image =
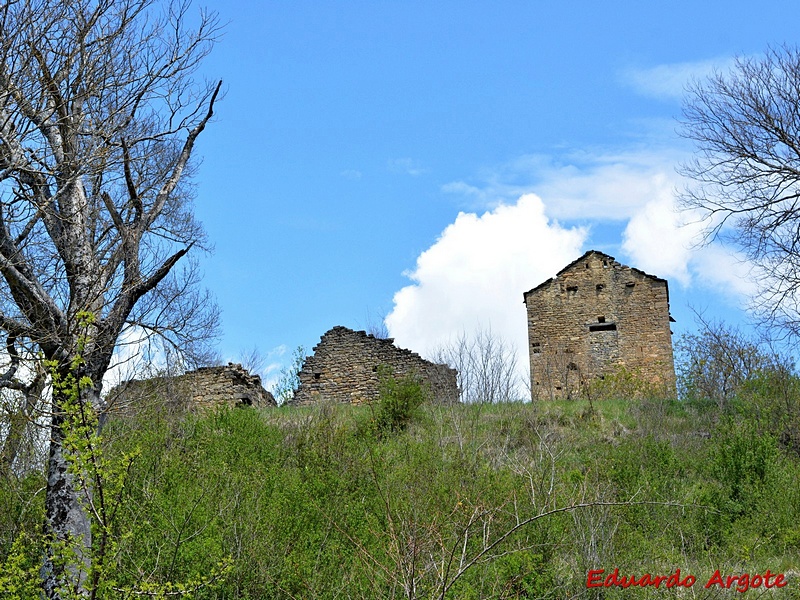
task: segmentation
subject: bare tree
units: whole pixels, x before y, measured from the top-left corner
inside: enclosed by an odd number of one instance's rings
[[[706,320],[701,314],[695,314],[699,329],[697,333],[683,334],[676,344],[677,355],[678,387],[683,398],[715,403],[720,410],[728,409],[732,400],[741,392],[744,385],[760,374],[786,372],[791,370],[785,359],[768,347],[763,341],[750,338],[736,328],[723,323]]]
[[[694,160],[682,168],[683,172],[699,184],[684,195],[683,207],[698,211],[708,222],[707,239],[723,236],[741,250],[756,267],[754,274],[759,280],[759,291],[754,303],[767,324],[785,327],[792,335],[800,334],[800,192],[800,50],[786,46],[769,49],[763,57],[739,57],[729,72],[718,72],[690,89],[684,106],[683,135],[696,143],[698,152]]]
[[[10,365],[0,379],[0,386],[20,389],[29,384],[18,380],[20,357],[40,356],[47,361],[53,380],[45,528],[52,542],[42,572],[46,598],[61,598],[63,589],[87,597],[93,585],[91,519],[106,527],[101,477],[75,476],[65,441],[69,419],[77,419],[86,433],[92,430],[103,379],[120,336],[133,327],[143,335],[157,335],[193,356],[216,325],[216,311],[198,286],[198,275],[187,253],[205,246],[205,235],[191,213],[192,188],[187,183],[195,142],[211,118],[221,84],[200,84],[192,78],[200,61],[208,53],[219,31],[215,15],[202,14],[191,30],[187,24],[189,4],[179,1],[161,8],[150,0],[20,0],[0,6],[0,307],[0,329],[6,333]],[[52,555],[60,546],[73,549],[76,558],[65,565]]]
[[[472,336],[462,333],[454,340],[435,351],[433,357],[436,362],[445,363],[457,370],[458,386],[463,402],[487,402],[491,403],[518,400],[523,397],[522,382],[517,372],[517,358],[514,349],[504,340],[489,328],[476,331]]]
[[[377,313],[373,313],[369,310],[367,311],[365,328],[366,332],[376,338],[381,339],[388,339],[390,336],[388,328],[386,324],[386,315],[385,311],[380,311]]]
[[[265,370],[268,365],[268,357],[254,344],[250,349],[240,351],[238,357],[238,361],[242,366],[243,368],[264,378]]]

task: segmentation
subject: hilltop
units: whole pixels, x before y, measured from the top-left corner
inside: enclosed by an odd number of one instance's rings
[[[716,408],[660,399],[457,405],[419,404],[419,388],[402,380],[385,391],[381,402],[364,406],[326,404],[263,410],[251,407],[194,414],[149,413],[112,422],[107,433],[109,457],[133,457],[120,503],[120,525],[130,532],[120,542],[115,580],[120,589],[140,586],[147,581],[200,581],[195,598],[466,598],[663,597],[666,578],[677,570],[698,580],[691,589],[698,594],[718,569],[722,575],[782,573],[790,585],[772,591],[774,597],[797,598],[800,566],[800,461],[795,451],[757,422],[736,409],[722,415]],[[39,527],[41,506],[9,497],[4,489],[3,540],[15,539],[7,534]],[[589,571],[611,574],[617,568],[620,576],[664,576],[662,587],[586,589]],[[735,581],[729,590],[714,584],[712,597],[738,597]],[[27,485],[34,487],[41,476],[32,474]]]

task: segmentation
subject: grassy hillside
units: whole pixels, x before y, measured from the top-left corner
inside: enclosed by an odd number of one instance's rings
[[[748,590],[745,597],[762,597],[765,570],[784,574],[789,585],[771,589],[766,596],[800,599],[800,459],[778,433],[744,411],[730,410],[724,416],[714,407],[691,406],[667,400],[416,406],[413,389],[395,388],[391,401],[375,407],[321,406],[309,408],[227,410],[203,415],[149,414],[113,423],[104,431],[109,461],[131,467],[123,469],[124,486],[115,500],[115,558],[109,567],[109,597],[136,597],[150,582],[182,582],[195,598],[734,598],[756,572],[760,587]],[[36,566],[36,537],[41,522],[40,476],[3,482],[0,503],[0,560]],[[590,571],[600,583],[617,568],[619,577],[635,575],[638,584],[646,574],[663,578],[658,587],[586,587]],[[730,586],[703,588],[718,568],[724,583],[729,575],[751,574]],[[666,578],[680,568],[680,579],[697,578],[692,587],[669,586]]]

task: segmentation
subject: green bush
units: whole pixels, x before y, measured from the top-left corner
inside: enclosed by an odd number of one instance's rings
[[[373,405],[374,417],[374,426],[379,435],[403,431],[413,419],[419,415],[418,410],[423,403],[429,399],[429,392],[416,376],[408,375],[401,378],[395,378],[390,371],[383,369],[380,372],[381,380],[379,400]]]
[[[752,426],[777,438],[782,446],[796,455],[800,455],[800,378],[786,366],[759,371],[743,385],[738,395],[736,404],[737,412]]]
[[[733,519],[750,514],[759,508],[759,501],[770,493],[770,487],[776,483],[775,476],[778,471],[778,449],[774,438],[767,434],[760,434],[746,423],[738,423],[731,421],[719,427],[713,442],[709,458],[709,474],[722,484],[726,492],[718,508]]]

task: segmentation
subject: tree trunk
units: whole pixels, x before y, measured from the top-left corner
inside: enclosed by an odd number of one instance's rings
[[[13,465],[22,442],[27,422],[26,416],[21,406],[16,412],[11,413],[7,424],[8,432],[4,440],[0,445],[0,476],[7,476],[11,474]]]
[[[46,511],[45,534],[50,539],[42,571],[45,597],[49,600],[60,600],[65,589],[80,597],[88,596],[87,583],[91,562],[91,548],[92,544],[91,523],[87,507],[89,490],[81,489],[75,477],[69,470],[69,461],[64,446],[64,415],[60,409],[61,403],[54,397],[54,413],[52,420],[45,505]],[[100,394],[92,390],[87,390],[89,397]]]

